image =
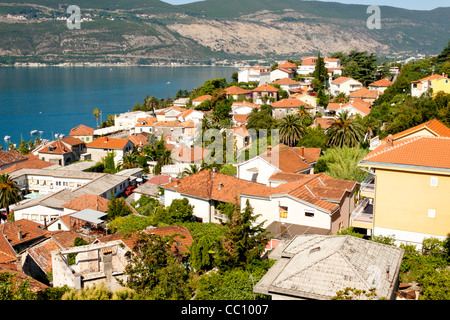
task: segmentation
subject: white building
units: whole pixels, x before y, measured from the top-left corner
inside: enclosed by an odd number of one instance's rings
[[[330,93],[335,96],[340,95],[338,94],[343,93],[348,96],[352,93],[362,88],[363,84],[360,82],[352,78],[348,77],[340,77],[330,82]]]

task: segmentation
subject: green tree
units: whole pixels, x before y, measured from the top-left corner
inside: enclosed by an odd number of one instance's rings
[[[24,155],[28,154],[31,151],[28,148],[28,144],[23,140],[22,139],[19,145],[19,152]]]
[[[321,55],[319,50],[318,55],[316,62],[315,69],[313,73],[314,80],[312,84],[315,91],[318,92],[319,89],[323,89],[328,79],[328,72],[326,67],[325,66],[324,58]]]
[[[194,240],[190,249],[190,264],[194,269],[195,271],[200,272],[211,270],[213,266],[213,256],[214,252],[212,246],[213,248],[213,243],[208,242],[207,237],[203,237],[198,240]]]
[[[354,120],[356,116],[350,115],[348,111],[343,111],[345,112],[341,112],[336,120],[327,131],[328,140],[327,142],[328,146],[332,146],[341,147],[345,146],[350,147],[355,147],[361,142],[364,137],[364,130],[360,123]]]
[[[93,111],[93,115],[96,119],[96,126],[98,129],[99,125],[98,120],[101,114],[100,110],[97,108],[96,107]]]
[[[449,39],[448,44],[443,50],[436,58],[436,62],[439,63],[444,63],[450,61],[450,41]]]
[[[6,208],[6,214],[9,215],[10,211],[9,206],[19,201],[21,197],[21,192],[16,182],[12,180],[12,179],[8,173],[0,174],[0,208]]]
[[[6,272],[2,272],[0,275],[0,300],[37,300],[37,295],[31,288],[29,279],[24,280],[20,279],[18,275],[16,275]]]
[[[304,131],[302,120],[300,116],[296,114],[290,115],[288,114],[281,120],[278,126],[280,137],[280,141],[285,144],[292,147],[295,146],[300,139],[303,135]]]
[[[174,241],[174,236],[170,236],[162,237],[158,235],[139,232],[133,248],[134,254],[130,252],[126,255],[128,262],[125,271],[128,277],[126,286],[132,289],[138,294],[141,299],[155,299],[162,300],[175,299],[182,300],[190,298],[192,290],[190,286],[190,275],[182,262],[182,257],[179,252],[172,250]]]
[[[107,210],[108,218],[109,220],[113,220],[118,217],[124,217],[131,214],[133,212],[132,211],[129,206],[126,202],[124,198],[115,198],[113,194],[112,195],[110,201],[108,202],[108,206]]]
[[[253,260],[258,259],[264,249],[267,242],[267,232],[263,227],[263,223],[255,223],[260,216],[253,213],[253,209],[248,200],[244,209],[241,213],[238,203],[232,206],[226,206],[223,212],[228,218],[225,226],[227,231],[226,236],[222,238],[222,244],[219,248],[219,257],[218,259],[219,269],[223,271],[238,267],[244,267]]]
[[[163,223],[171,225],[179,223],[187,222],[192,221],[193,217],[193,206],[189,202],[187,198],[181,199],[174,199],[170,205],[166,208],[162,207],[158,207],[155,214],[155,223]]]

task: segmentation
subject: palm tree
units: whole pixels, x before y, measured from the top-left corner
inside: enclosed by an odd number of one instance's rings
[[[9,174],[5,173],[0,175],[0,208],[6,208],[6,214],[9,215],[9,205],[14,204],[20,200],[21,191],[16,182],[12,180]]]
[[[135,168],[136,166],[136,155],[132,153],[127,153],[123,155],[122,160],[122,165],[121,163],[122,168],[126,169]]]
[[[289,146],[295,146],[302,136],[304,131],[302,122],[302,118],[297,114],[291,115],[286,115],[286,117],[282,119],[278,127],[279,131],[280,139],[281,142]]]
[[[184,169],[180,177],[184,177],[197,173],[201,171],[201,167],[199,165],[195,164],[190,164],[189,167]]]
[[[345,112],[340,113],[338,118],[336,120],[328,130],[327,135],[327,144],[330,146],[334,146],[341,147],[345,146],[350,147],[355,147],[361,142],[364,137],[364,130],[360,123],[356,121],[354,115],[350,115],[348,111],[343,111]]]
[[[98,123],[98,119],[101,113],[99,109],[97,108],[96,107],[93,111],[93,115],[96,119],[97,127],[97,129],[99,125]]]

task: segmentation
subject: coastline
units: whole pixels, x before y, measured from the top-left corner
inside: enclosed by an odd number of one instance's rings
[[[237,68],[242,67],[237,65],[215,64],[179,64],[175,63],[167,64],[144,64],[146,65],[127,63],[94,63],[88,62],[86,63],[66,63],[54,64],[32,63],[16,63],[13,65],[0,65],[0,67],[9,68],[17,67],[20,68],[29,68],[52,67],[222,67]]]

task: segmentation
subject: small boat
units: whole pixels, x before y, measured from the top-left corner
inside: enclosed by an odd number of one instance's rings
[[[10,140],[11,137],[7,135],[7,136],[4,137],[5,142],[6,141]]]
[[[37,130],[34,130],[30,131],[31,136],[32,135],[35,135],[38,131]]]
[[[61,140],[65,135],[64,134],[60,134],[59,137]]]

